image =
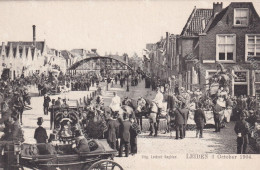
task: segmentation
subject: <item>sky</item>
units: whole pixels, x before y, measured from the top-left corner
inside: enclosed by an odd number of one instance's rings
[[[36,25],[36,40],[45,40],[48,46],[60,50],[69,50],[77,48],[83,48],[89,50],[95,47],[100,55],[117,53],[120,55],[126,52],[130,57],[136,52],[140,57],[147,43],[156,43],[168,32],[172,34],[180,34],[189,16],[194,8],[212,8],[214,0],[200,1],[163,1],[155,0],[133,1],[100,1],[30,1],[26,1],[0,1],[0,42],[15,41],[32,41],[32,25]],[[254,0],[253,3],[257,12],[260,16],[260,0]],[[223,8],[229,5],[231,1],[223,1]]]

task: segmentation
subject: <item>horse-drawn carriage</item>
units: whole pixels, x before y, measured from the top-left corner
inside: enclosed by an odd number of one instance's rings
[[[63,150],[63,152],[52,154],[47,154],[43,155],[39,154],[38,146],[42,144],[32,144],[9,142],[1,142],[1,147],[4,151],[0,158],[0,162],[1,168],[9,170],[22,169],[26,168],[37,169],[44,169],[48,170],[57,169],[80,169],[84,170],[99,169],[114,169],[114,170],[118,169],[122,170],[123,168],[118,164],[112,160],[117,152],[109,147],[106,140],[90,140],[89,142],[90,152],[86,152],[74,153],[68,148],[72,148],[72,144],[62,144],[54,146],[59,150]]]
[[[83,131],[83,127],[80,120],[82,112],[80,113],[81,108],[77,101],[73,100],[70,101],[66,101],[60,108],[55,108],[54,121],[54,126],[53,133],[49,136],[52,136],[47,144],[34,144],[22,143],[10,141],[11,142],[5,141],[0,142],[0,147],[4,154],[0,158],[0,164],[2,168],[7,169],[22,169],[26,167],[33,169],[83,169],[103,169],[119,169],[123,169],[120,165],[113,161],[113,157],[116,155],[117,151],[112,149],[110,147],[105,139],[88,139],[89,152],[77,152],[73,149],[73,145],[76,143],[75,132],[77,130]]]

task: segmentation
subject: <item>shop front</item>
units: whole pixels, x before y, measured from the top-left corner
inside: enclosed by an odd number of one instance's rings
[[[250,95],[250,91],[249,76],[249,70],[241,70],[237,71],[233,71],[233,72],[236,77],[233,78],[232,85],[232,94],[233,96]]]
[[[250,95],[250,83],[249,74],[249,70],[244,70],[234,71],[233,69],[233,75],[237,76],[230,79],[232,80],[231,83],[230,87],[231,95],[233,96]],[[206,70],[206,77],[205,75],[206,81],[206,87],[208,90],[209,86],[209,78],[213,76],[213,75],[217,73],[217,70]],[[260,86],[260,80],[259,81],[259,88]],[[260,79],[260,75],[259,78]]]

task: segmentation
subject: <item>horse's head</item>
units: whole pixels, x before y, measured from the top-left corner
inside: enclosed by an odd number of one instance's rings
[[[141,112],[144,107],[145,107],[146,103],[145,99],[142,97],[140,97],[137,101],[137,106],[136,110],[137,112]]]
[[[132,102],[132,99],[128,97],[125,97],[123,101],[122,102],[123,105],[131,106]]]

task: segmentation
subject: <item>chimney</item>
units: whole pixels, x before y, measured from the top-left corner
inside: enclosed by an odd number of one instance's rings
[[[217,2],[218,3],[213,3],[213,14],[214,18],[222,9],[223,5],[222,1],[221,3]]]
[[[35,47],[36,43],[36,26],[35,25],[31,26],[33,27],[33,44]]]
[[[97,49],[92,49],[90,50],[94,53],[96,53]]]

